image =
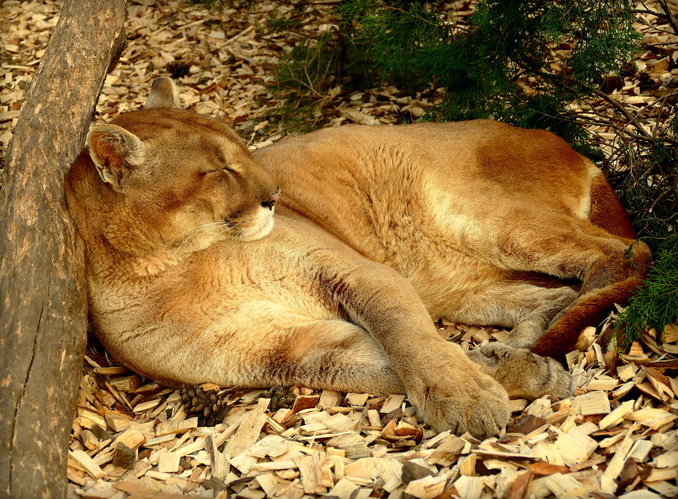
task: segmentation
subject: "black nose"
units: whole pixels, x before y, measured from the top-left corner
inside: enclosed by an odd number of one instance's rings
[[[262,201],[261,204],[264,208],[273,209],[273,208],[275,204],[278,200],[280,196],[280,190],[279,186],[276,190],[266,201]]]

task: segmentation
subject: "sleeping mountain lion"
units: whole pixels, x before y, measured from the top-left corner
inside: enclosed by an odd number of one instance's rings
[[[120,115],[109,124],[92,124],[85,149],[70,171],[65,184],[69,210],[86,245],[90,319],[103,345],[120,363],[167,385],[210,383],[251,387],[302,384],[312,387],[373,394],[406,393],[422,419],[437,429],[484,437],[498,432],[509,420],[508,397],[569,396],[573,380],[555,359],[572,350],[581,329],[598,321],[614,302],[626,300],[641,281],[650,256],[646,244],[637,243],[625,213],[599,169],[553,134],[484,120],[454,123],[389,126],[341,126],[285,139],[252,154],[231,129],[219,120],[177,109],[176,87],[167,77],[156,80],[144,109]],[[469,353],[440,337],[431,318],[512,328],[508,343],[491,343]]]

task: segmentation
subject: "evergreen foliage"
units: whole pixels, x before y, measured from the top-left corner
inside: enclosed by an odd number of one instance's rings
[[[334,51],[333,66],[317,74],[312,67],[318,63],[294,54],[280,66],[286,74],[297,75],[298,81],[288,78],[281,81],[280,88],[297,98],[306,88],[343,84],[347,89],[374,86],[375,82],[389,81],[411,89],[422,90],[432,85],[445,91],[447,96],[440,105],[432,110],[428,118],[448,121],[481,118],[494,118],[524,127],[549,129],[590,152],[583,129],[574,122],[567,112],[567,104],[583,95],[590,95],[603,76],[617,72],[638,48],[639,36],[632,26],[633,18],[628,0],[565,0],[558,2],[535,0],[482,0],[466,24],[448,23],[444,15],[445,2],[427,3],[412,1],[346,0],[336,7],[342,18],[333,40],[317,40],[317,58],[329,59],[326,52]],[[561,46],[569,48],[568,55],[562,58],[551,48]]]
[[[678,235],[673,233],[660,247],[654,255],[654,264],[643,287],[630,299],[628,306],[617,318],[616,326],[618,331],[624,331],[622,347],[626,347],[643,332],[650,328],[656,328],[657,331],[662,332],[665,325],[678,323],[678,257]]]
[[[618,195],[632,216],[637,233],[652,248],[654,263],[642,288],[632,297],[627,306],[617,319],[616,329],[624,332],[622,346],[627,346],[634,340],[639,339],[646,330],[653,327],[661,332],[666,324],[678,323],[678,202],[678,148],[674,142],[664,142],[660,137],[637,147],[624,146],[623,151],[625,160],[620,163],[627,166],[620,173],[622,181],[618,186]],[[674,116],[665,133],[672,134],[664,139],[675,139],[678,120]]]

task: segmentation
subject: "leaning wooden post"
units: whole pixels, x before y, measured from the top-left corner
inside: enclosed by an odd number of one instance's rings
[[[125,0],[66,0],[59,20],[30,88],[6,156],[3,188],[0,210],[0,497],[66,497],[66,469],[68,440],[73,418],[86,337],[86,302],[83,247],[67,214],[62,184],[65,172],[82,150],[87,130],[109,66],[124,44]]]

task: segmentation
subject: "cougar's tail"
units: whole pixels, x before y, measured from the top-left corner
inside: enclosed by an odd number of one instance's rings
[[[602,272],[609,276],[608,283],[597,287],[592,286],[587,289],[587,279],[582,286],[582,293],[562,316],[554,322],[532,347],[532,351],[540,355],[554,357],[562,360],[567,353],[574,349],[580,333],[585,327],[598,324],[603,320],[616,303],[624,303],[629,299],[642,283],[650,262],[650,251],[646,244],[635,240],[636,236],[626,213],[611,187],[600,171],[596,168],[592,175],[590,223],[605,230],[610,236],[622,241],[630,247],[630,261],[624,256],[616,258],[616,263],[612,260],[602,266],[608,268]]]
[[[642,283],[643,277],[639,275],[630,277],[625,280],[580,296],[561,318],[556,321],[537,341],[530,350],[534,353],[562,360],[567,353],[574,350],[581,331],[587,326],[596,325],[603,321],[615,303],[623,303],[629,299]]]

